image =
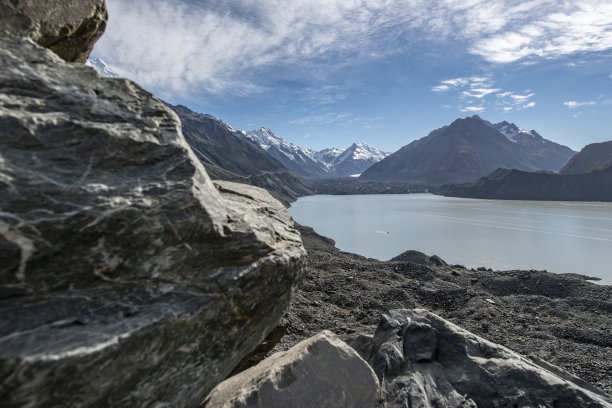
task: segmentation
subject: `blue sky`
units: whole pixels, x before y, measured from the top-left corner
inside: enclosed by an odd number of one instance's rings
[[[96,44],[93,55],[104,59],[117,73],[134,80],[169,103],[186,105],[195,111],[212,114],[237,129],[250,130],[265,126],[292,143],[317,150],[327,147],[343,147],[362,141],[386,151],[393,151],[458,118],[477,114],[493,123],[505,120],[578,150],[588,143],[612,140],[612,3],[608,0],[557,1],[477,0],[206,0],[107,0],[109,20],[105,34]]]

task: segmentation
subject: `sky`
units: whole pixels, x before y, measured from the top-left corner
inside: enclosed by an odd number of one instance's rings
[[[506,120],[528,130],[534,129],[544,137],[578,150],[590,143],[612,140],[612,2],[606,0],[543,1],[539,0],[249,0],[106,0],[110,16],[106,31],[95,47],[92,56],[102,58],[116,73],[133,80],[167,102],[184,105],[197,112],[212,114],[237,130],[250,130],[266,127],[293,144],[317,150],[329,147],[345,148],[354,142],[365,142],[389,153],[459,118],[476,114],[494,123]]]

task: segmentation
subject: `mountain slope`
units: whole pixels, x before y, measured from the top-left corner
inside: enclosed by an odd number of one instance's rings
[[[471,183],[442,186],[436,193],[447,196],[473,198],[552,201],[612,201],[612,162],[602,169],[587,173],[562,175],[542,172],[527,172],[518,170],[498,169],[489,175]]]
[[[302,176],[311,178],[342,177],[359,174],[376,162],[382,160],[387,154],[364,143],[354,143],[347,149],[328,148],[317,152],[306,148],[300,147],[288,142],[276,135],[269,129],[263,127],[258,130],[247,132],[241,132],[244,136],[257,143],[273,157],[290,170]]]
[[[362,180],[418,182],[428,184],[442,184],[472,181],[488,174],[498,168],[512,168],[530,171],[541,170],[558,171],[564,161],[575,153],[568,148],[543,139],[535,132],[512,132],[513,128],[507,128],[504,135],[497,127],[504,130],[504,123],[493,125],[477,116],[473,116],[462,119],[457,119],[452,124],[433,131],[427,136],[411,143],[372,166],[361,175]],[[538,143],[538,148],[533,147]]]
[[[534,130],[529,131],[519,128],[515,124],[504,121],[492,125],[512,142],[529,149],[531,155],[537,162],[539,168],[543,170],[557,171],[563,167],[576,153],[568,147],[551,141],[544,138]]]
[[[182,128],[185,138],[198,158],[204,165],[211,178],[241,182],[250,184],[265,188],[276,198],[286,205],[301,196],[313,194],[312,189],[302,180],[292,174],[258,145],[247,139],[227,125],[210,115],[195,113],[183,105],[173,106],[169,105],[178,115],[182,122]]]
[[[343,177],[360,174],[375,163],[385,158],[389,154],[383,152],[364,143],[353,143],[351,146],[338,155],[329,163],[335,176],[339,177]]]
[[[306,177],[327,177],[331,176],[329,167],[323,162],[316,157],[316,152],[312,150],[300,147],[286,141],[276,135],[269,129],[263,127],[258,130],[247,132],[240,132],[247,138],[254,142],[259,144],[269,155],[280,162],[283,166],[299,175]]]
[[[612,141],[597,143],[587,145],[578,153],[561,169],[560,174],[575,174],[586,173],[603,167],[612,161]]]

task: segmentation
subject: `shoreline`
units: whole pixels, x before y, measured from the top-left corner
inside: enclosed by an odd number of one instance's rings
[[[612,344],[612,286],[594,284],[580,277],[539,271],[482,271],[456,268],[452,266],[434,267],[405,262],[380,261],[339,250],[333,240],[319,235],[310,227],[298,225],[307,252],[308,268],[304,280],[300,285],[285,317],[289,322],[286,334],[272,352],[285,350],[322,330],[331,330],[350,344],[355,344],[361,336],[368,336],[373,334],[382,314],[392,309],[424,308],[474,333],[526,356],[543,360],[560,367],[608,393],[612,393],[612,361],[608,358]]]

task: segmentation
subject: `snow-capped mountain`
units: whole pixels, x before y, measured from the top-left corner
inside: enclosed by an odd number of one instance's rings
[[[360,175],[361,180],[396,181],[430,184],[445,184],[470,182],[487,175],[499,168],[515,169],[527,171],[536,171],[540,170],[557,171],[576,153],[569,148],[543,138],[535,131],[527,131],[507,122],[493,124],[476,116],[456,120],[449,125],[432,131],[428,136],[413,141],[388,157],[374,164]]]
[[[102,58],[92,58],[90,57],[85,64],[92,67],[102,75],[106,77],[113,78],[117,78],[120,76],[110,68]]]
[[[350,147],[346,149],[339,154],[329,163],[331,167],[333,167],[335,175],[340,177],[347,176],[353,176],[360,175],[362,172],[375,163],[385,158],[389,153],[383,152],[364,143],[353,143]]]
[[[306,177],[344,177],[359,174],[374,163],[383,159],[387,154],[364,143],[354,144],[346,149],[330,148],[318,151],[300,147],[286,141],[273,133],[269,128],[261,128],[250,132],[241,132],[247,137],[258,144],[272,156],[293,172]]]
[[[340,149],[333,147],[335,148],[329,148],[316,152],[316,157],[321,161],[325,163],[331,164],[335,159],[345,151],[345,149]]]
[[[288,142],[276,135],[269,129],[263,127],[258,130],[247,132],[241,132],[244,136],[257,143],[273,157],[290,170],[299,175],[306,177],[328,177],[332,175],[329,166],[317,158],[316,152],[310,149],[300,147]]]
[[[518,127],[513,123],[511,123],[504,121],[496,124],[492,124],[492,126],[505,136],[505,137],[512,142],[522,144],[533,143],[542,144],[546,143],[546,139],[545,139],[534,130],[529,131]]]

